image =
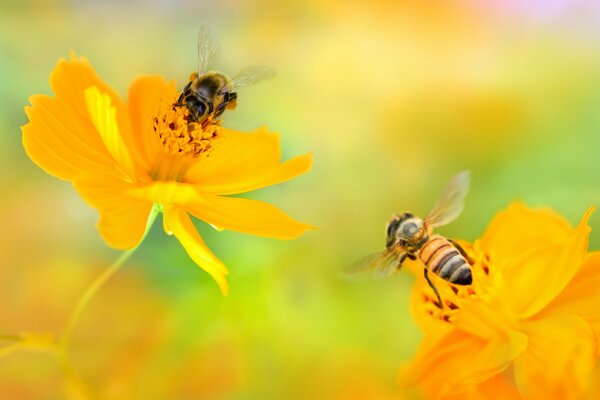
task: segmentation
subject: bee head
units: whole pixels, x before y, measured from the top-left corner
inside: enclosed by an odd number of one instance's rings
[[[423,230],[423,221],[412,214],[407,212],[394,216],[388,224],[387,231],[387,247],[398,241],[404,241],[409,242],[413,241],[418,234]]]

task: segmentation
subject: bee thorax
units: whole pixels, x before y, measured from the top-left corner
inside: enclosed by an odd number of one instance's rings
[[[207,78],[200,79],[192,85],[192,88],[195,89],[197,96],[209,100],[213,98],[218,94],[221,87],[220,83],[212,77],[205,77]]]

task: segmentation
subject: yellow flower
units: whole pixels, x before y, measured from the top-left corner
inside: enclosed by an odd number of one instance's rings
[[[401,371],[400,380],[405,387],[417,387],[429,398],[481,398],[570,399],[580,395],[598,358],[598,335],[600,328],[600,253],[587,253],[589,229],[587,222],[593,208],[587,211],[575,230],[560,216],[549,210],[532,210],[521,204],[515,204],[495,217],[484,235],[471,246],[463,244],[473,261],[473,285],[468,287],[453,286],[438,278],[433,278],[444,302],[443,310],[437,307],[433,293],[420,274],[412,296],[412,312],[426,336],[414,359]]]
[[[165,231],[177,237],[191,258],[214,278],[223,292],[227,294],[226,267],[206,246],[194,226],[190,214],[209,223],[218,230],[227,229],[263,236],[284,239],[296,238],[312,227],[294,220],[280,210],[264,202],[227,196],[246,192],[289,180],[309,170],[312,158],[307,154],[282,163],[278,137],[262,128],[252,133],[244,133],[221,127],[219,122],[210,120],[201,125],[187,122],[187,109],[172,107],[178,96],[175,84],[155,75],[141,76],[131,83],[126,104],[114,90],[102,82],[86,59],[71,54],[70,61],[60,60],[51,75],[50,83],[55,96],[35,95],[30,98],[31,106],[26,108],[29,123],[23,127],[23,143],[29,157],[44,170],[57,177],[72,182],[82,197],[99,211],[98,231],[110,246],[120,249],[130,249],[137,245],[144,233],[147,219],[154,204],[159,204],[164,214],[163,219]]]

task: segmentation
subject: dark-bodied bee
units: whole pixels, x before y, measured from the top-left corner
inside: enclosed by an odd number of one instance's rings
[[[215,59],[219,52],[219,46],[213,31],[207,26],[202,26],[198,33],[198,71],[193,73],[174,106],[179,107],[186,107],[189,111],[188,121],[202,124],[209,119],[217,120],[226,109],[232,109],[236,107],[237,93],[233,91],[240,87],[251,85],[275,76],[274,71],[267,67],[259,66],[244,67],[237,75],[230,79],[218,72],[209,71],[210,64]]]
[[[429,278],[428,272],[432,272],[441,278],[455,285],[471,285],[472,277],[469,258],[460,245],[450,239],[433,233],[433,228],[447,224],[457,218],[464,208],[464,200],[468,191],[470,178],[468,172],[462,172],[453,177],[446,186],[441,196],[433,208],[424,219],[419,218],[408,212],[395,215],[387,225],[387,233],[386,250],[367,257],[351,267],[345,275],[349,276],[366,274],[377,277],[390,276],[397,272],[406,258],[414,260],[418,259],[424,266],[424,276],[437,297],[440,307],[444,307],[438,291]]]

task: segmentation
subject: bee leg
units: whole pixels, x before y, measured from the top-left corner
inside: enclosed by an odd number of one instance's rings
[[[229,92],[226,108],[230,110],[235,109],[237,104],[237,93],[233,92]]]
[[[451,239],[448,239],[448,240],[460,253],[467,261],[470,265],[474,265],[474,261],[459,244],[455,241]]]
[[[426,268],[424,268],[424,276],[429,285],[432,289],[437,297],[439,308],[442,309],[444,308],[441,298],[441,297],[437,289],[431,281],[428,275],[428,269]]]
[[[416,261],[416,256],[413,255],[408,253],[405,253],[401,255],[399,261],[398,260],[397,270],[400,270],[402,266],[403,263],[406,259],[407,258],[414,261],[415,259]]]
[[[406,253],[401,255],[398,261],[396,272],[400,270],[404,261],[405,261],[408,256]]]
[[[181,93],[177,101],[174,105],[175,106],[180,107],[185,105],[183,102],[183,101],[189,90],[192,83],[193,82],[189,82],[184,88]]]

